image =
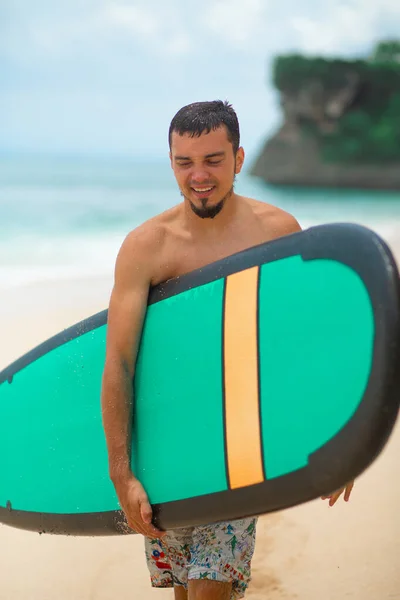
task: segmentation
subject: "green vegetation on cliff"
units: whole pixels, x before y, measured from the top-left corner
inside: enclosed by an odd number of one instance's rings
[[[273,82],[283,98],[283,106],[288,98],[292,100],[292,116],[306,133],[318,136],[321,144],[323,158],[328,161],[352,163],[384,163],[400,161],[400,41],[388,41],[379,43],[369,59],[349,61],[341,59],[309,58],[299,55],[280,56],[275,59],[273,73]],[[306,105],[307,110],[299,108],[297,115],[294,108],[296,103]]]

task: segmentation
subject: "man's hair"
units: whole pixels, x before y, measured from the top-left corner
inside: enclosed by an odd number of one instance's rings
[[[215,130],[224,125],[227,130],[228,139],[232,144],[235,155],[240,145],[240,132],[238,119],[236,113],[230,104],[226,101],[216,100],[217,101],[199,102],[190,104],[181,108],[172,119],[169,130],[169,146],[171,150],[172,133],[176,132],[180,135],[188,133],[193,137]]]

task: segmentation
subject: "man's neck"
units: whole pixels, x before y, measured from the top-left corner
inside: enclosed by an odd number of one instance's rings
[[[217,235],[230,226],[236,215],[240,204],[240,198],[242,198],[234,193],[228,198],[227,198],[220,212],[213,218],[202,218],[195,214],[190,205],[190,203],[185,197],[183,204],[184,217],[186,228],[195,234],[210,236]]]

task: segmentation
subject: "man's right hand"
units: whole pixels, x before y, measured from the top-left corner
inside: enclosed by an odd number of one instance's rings
[[[119,502],[127,520],[128,526],[136,532],[150,538],[161,538],[167,533],[158,529],[152,524],[152,510],[146,493],[140,482],[132,475],[132,477],[114,483]]]

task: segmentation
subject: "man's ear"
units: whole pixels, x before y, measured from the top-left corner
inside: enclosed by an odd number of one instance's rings
[[[240,147],[237,152],[236,154],[235,161],[235,174],[239,174],[242,168],[244,162],[245,156],[244,148]]]

